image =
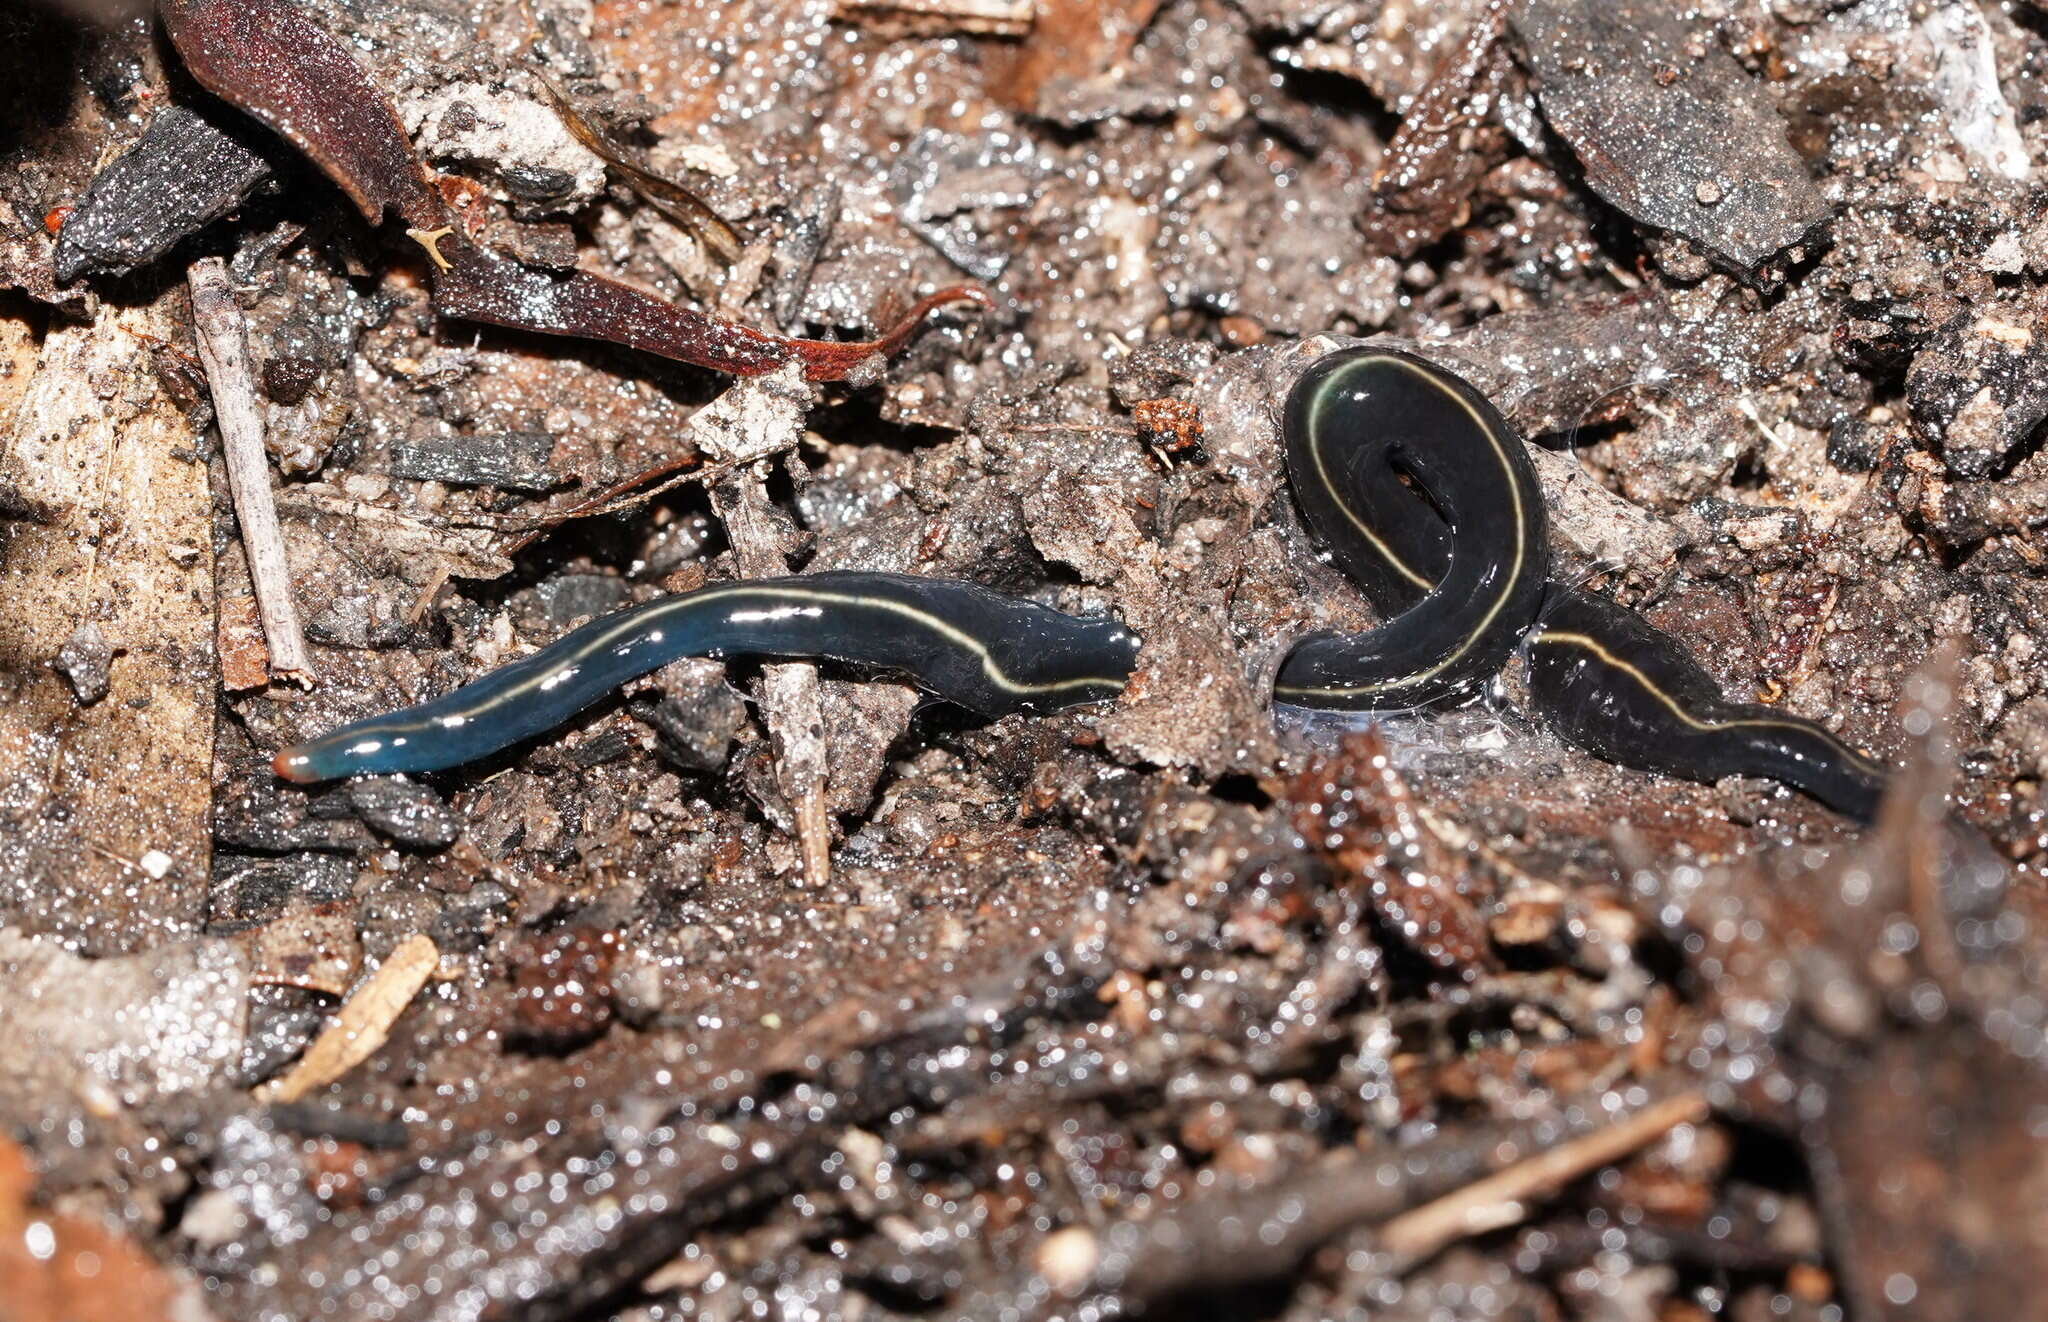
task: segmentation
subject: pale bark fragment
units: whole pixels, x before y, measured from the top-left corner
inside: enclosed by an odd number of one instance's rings
[[[134,950],[195,934],[204,917],[210,859],[212,758],[218,685],[213,654],[212,505],[207,470],[189,421],[159,387],[153,354],[177,335],[167,298],[145,306],[104,305],[91,322],[53,325],[36,348],[20,322],[0,321],[1,357],[25,364],[6,379],[21,385],[0,423],[0,503],[12,516],[0,526],[0,914],[28,930],[63,934],[95,954]],[[109,656],[105,695],[89,702],[53,667],[65,645],[90,625]]]
[[[431,937],[415,934],[399,945],[343,1006],[336,1018],[318,1037],[291,1071],[257,1089],[257,1099],[268,1103],[293,1102],[339,1078],[369,1058],[386,1041],[392,1026],[437,969],[441,956]]]
[[[765,456],[793,449],[801,439],[803,423],[815,394],[793,365],[757,379],[739,382],[692,419],[691,434],[704,452],[718,458],[763,461],[729,476],[722,485],[730,499],[718,502],[738,566],[746,578],[776,577],[789,573],[789,531],[769,500],[765,488]],[[818,888],[829,881],[831,832],[826,792],[828,763],[824,741],[824,716],[816,665],[799,662],[764,665],[761,691],[763,714],[771,736],[778,782],[793,814],[803,883]]]

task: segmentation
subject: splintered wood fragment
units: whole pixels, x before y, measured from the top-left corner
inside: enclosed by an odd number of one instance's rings
[[[1566,1183],[1632,1153],[1681,1124],[1698,1123],[1708,1118],[1709,1108],[1701,1094],[1688,1092],[1654,1103],[1611,1126],[1564,1143],[1385,1222],[1380,1230],[1380,1244],[1400,1259],[1411,1263],[1429,1257],[1456,1239],[1509,1226],[1527,1215],[1534,1200],[1549,1196]]]
[[[207,372],[232,493],[273,672],[310,685],[314,678],[292,593],[290,570],[277,517],[265,448],[262,408],[248,354],[243,316],[235,298],[224,259],[213,257],[197,260],[188,272],[200,356]]]
[[[795,363],[766,376],[741,382],[693,416],[689,433],[702,452],[724,462],[764,461],[734,473],[720,484],[714,506],[721,513],[737,564],[746,579],[787,575],[792,530],[765,493],[766,456],[796,447],[814,394]],[[828,765],[823,736],[824,717],[816,666],[802,662],[764,665],[761,701],[774,752],[778,783],[792,811],[804,885],[822,888],[830,879],[830,821],[826,794]]]
[[[961,32],[987,35],[1020,36],[1030,31],[1036,16],[1037,0],[837,0],[834,15],[843,21],[877,20],[906,26],[921,33]]]
[[[244,692],[266,686],[270,678],[268,654],[264,645],[259,608],[253,596],[238,595],[219,599],[217,616],[216,644],[223,688],[230,692]]]
[[[762,666],[761,708],[771,739],[778,783],[792,812],[804,885],[823,887],[830,879],[830,825],[826,799],[827,761],[823,737],[824,720],[817,668],[808,662],[772,663]],[[745,578],[776,577],[788,573],[782,529],[765,492],[763,466],[734,474],[724,484],[734,497],[724,514],[726,530]]]
[[[809,663],[781,663],[763,666],[763,697],[777,758],[778,777],[794,813],[802,880],[815,889],[830,883],[830,825],[826,795],[827,763],[823,737],[824,718],[817,668]]]
[[[1082,80],[1112,76],[1160,8],[1159,0],[1038,0],[1030,36],[1012,48],[984,50],[982,58],[990,91],[1000,103],[1022,111],[1037,111],[1042,100],[1058,97],[1061,89]]]
[[[320,1034],[291,1071],[255,1090],[258,1102],[295,1102],[310,1092],[336,1080],[369,1058],[387,1039],[392,1026],[438,967],[441,954],[431,938],[419,933],[402,942],[341,1009],[334,1022]]]

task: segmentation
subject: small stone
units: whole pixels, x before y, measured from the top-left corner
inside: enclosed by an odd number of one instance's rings
[[[1035,1255],[1035,1266],[1040,1276],[1058,1293],[1069,1296],[1078,1295],[1092,1279],[1101,1257],[1101,1247],[1093,1232],[1083,1227],[1075,1226],[1053,1232],[1041,1242]]]
[[[408,480],[468,486],[480,485],[521,492],[547,492],[564,484],[565,478],[548,470],[547,464],[555,443],[553,436],[543,431],[525,430],[488,435],[458,436],[419,436],[393,442],[391,449],[390,474]]]
[[[460,822],[431,788],[399,775],[367,777],[350,782],[342,792],[355,815],[377,832],[399,843],[425,849],[443,849],[460,835]]]
[[[88,622],[75,629],[57,653],[55,666],[69,682],[80,705],[90,706],[105,698],[109,690],[111,660],[114,654],[95,623]]]
[[[1240,315],[1231,315],[1223,318],[1219,324],[1219,329],[1227,342],[1235,348],[1248,348],[1263,342],[1266,336],[1266,328],[1253,318]]]
[[[687,657],[665,667],[653,677],[653,687],[660,695],[637,698],[631,707],[634,715],[656,730],[663,758],[684,771],[701,774],[717,771],[725,765],[727,752],[747,718],[745,703],[728,682],[723,664],[714,660]]]
[[[1997,238],[1987,247],[1979,259],[1980,269],[1998,274],[2017,275],[2025,271],[2027,256],[2018,232],[2008,231]]]
[[[1703,206],[1713,206],[1723,200],[1724,193],[1720,185],[1710,180],[1697,183],[1695,190],[1696,201]]]
[[[235,1196],[226,1190],[212,1189],[201,1193],[190,1201],[179,1224],[179,1231],[203,1248],[216,1248],[234,1241],[247,1225],[247,1218]]]
[[[319,376],[319,365],[308,355],[288,353],[271,357],[265,361],[262,370],[263,392],[274,402],[288,406],[296,405],[306,398]]]
[[[542,1049],[562,1049],[585,1042],[602,1033],[614,1016],[612,969],[618,950],[618,939],[612,931],[570,925],[526,938],[512,951],[513,1031],[525,1044]]]

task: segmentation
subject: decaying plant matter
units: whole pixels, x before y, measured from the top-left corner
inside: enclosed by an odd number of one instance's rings
[[[2040,1293],[2048,740],[2045,349],[2048,26],[2032,4],[1397,0],[515,0],[62,0],[0,13],[0,1000],[0,1311],[26,1318],[670,1319],[752,1317],[1983,1318]],[[1892,766],[1894,787],[1868,831],[1760,780],[1693,785],[1596,761],[1544,733],[1515,666],[1472,706],[1365,727],[1273,711],[1272,674],[1300,636],[1368,627],[1374,614],[1306,534],[1283,471],[1276,404],[1317,357],[1360,339],[1426,355],[1474,382],[1531,441],[1555,581],[1617,600],[1690,645],[1725,692],[1823,721]],[[540,742],[452,772],[297,787],[270,772],[278,748],[451,689],[626,606],[717,582],[831,570],[957,578],[1125,624],[1146,643],[1115,704],[985,722],[845,667],[672,662]],[[269,530],[237,521],[232,478],[275,490]]]

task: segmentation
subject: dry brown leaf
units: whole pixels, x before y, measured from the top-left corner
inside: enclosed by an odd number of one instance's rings
[[[182,1322],[204,1322],[208,1316],[190,1286],[167,1273],[132,1241],[87,1219],[45,1212],[28,1203],[37,1178],[28,1154],[13,1142],[0,1137],[0,1314],[9,1322],[136,1322],[140,1319],[178,1319]]]

